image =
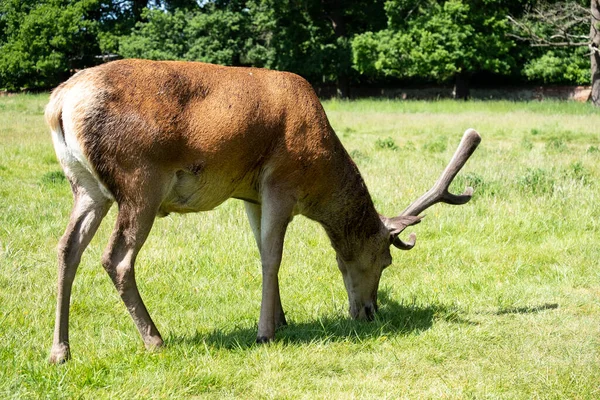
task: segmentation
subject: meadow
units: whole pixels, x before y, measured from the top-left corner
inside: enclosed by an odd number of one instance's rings
[[[600,112],[587,104],[560,102],[421,102],[380,100],[326,101],[324,105],[334,129],[360,168],[380,214],[396,215],[434,183],[467,128],[477,128],[484,140],[451,187],[458,193],[471,184],[476,190],[471,202],[463,206],[435,205],[420,225],[408,229],[417,233],[417,244],[411,252],[393,249],[394,263],[383,273],[379,293],[380,311],[374,322],[351,321],[347,313],[347,296],[328,239],[318,224],[298,216],[288,231],[280,277],[283,306],[290,324],[277,332],[277,341],[268,345],[254,345],[260,303],[261,275],[258,253],[240,201],[230,200],[212,212],[159,218],[138,258],[136,272],[140,292],[167,345],[157,353],[146,352],[133,323],[99,260],[114,223],[116,206],[110,212],[83,257],[73,288],[70,327],[72,360],[64,365],[50,365],[47,361],[52,340],[56,295],[56,245],[64,230],[72,202],[70,188],[56,160],[43,115],[47,94],[0,97],[0,398],[97,398],[416,399],[437,398],[600,399]]]

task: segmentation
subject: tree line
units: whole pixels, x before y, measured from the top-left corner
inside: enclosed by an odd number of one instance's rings
[[[512,0],[131,0],[0,0],[0,89],[11,90],[49,88],[55,86],[77,70],[112,59],[133,57],[161,60],[193,60],[237,66],[253,66],[297,72],[315,85],[335,85],[339,96],[348,96],[351,85],[378,85],[438,83],[454,84],[456,97],[468,97],[469,82],[490,82],[521,84],[590,84],[599,71],[593,71],[599,41],[596,31],[598,1],[578,0],[562,1]]]

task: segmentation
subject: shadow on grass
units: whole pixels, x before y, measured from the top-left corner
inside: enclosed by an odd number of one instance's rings
[[[434,321],[445,321],[455,323],[473,325],[477,324],[460,317],[460,310],[454,306],[434,305],[421,306],[416,304],[403,304],[391,299],[388,293],[384,291],[379,293],[380,308],[375,320],[370,322],[353,320],[345,316],[325,317],[309,322],[293,323],[276,331],[276,341],[285,344],[299,344],[317,342],[354,342],[359,343],[365,340],[386,336],[390,337],[422,332],[431,328]],[[217,329],[207,334],[199,332],[190,336],[175,336],[166,340],[172,344],[209,345],[217,348],[236,349],[244,349],[254,346],[257,332],[256,325],[252,327],[239,327],[229,331],[224,331]]]
[[[497,315],[516,314],[525,314],[536,313],[548,310],[553,310],[558,308],[560,306],[556,303],[546,303],[548,304],[543,304],[535,306],[513,307],[499,309],[495,314]]]

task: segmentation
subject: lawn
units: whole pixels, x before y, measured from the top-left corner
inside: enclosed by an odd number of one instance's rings
[[[452,185],[456,192],[471,184],[475,189],[474,200],[463,206],[435,205],[417,227],[417,246],[408,253],[393,249],[394,263],[384,272],[380,287],[380,311],[374,322],[355,322],[348,317],[346,292],[328,240],[318,224],[298,216],[288,231],[280,277],[283,305],[290,325],[277,332],[277,341],[268,345],[254,345],[260,303],[261,277],[258,253],[240,201],[229,201],[212,212],[158,219],[138,258],[136,273],[141,294],[167,345],[161,352],[147,353],[132,321],[99,261],[117,214],[114,206],[82,259],[73,290],[70,326],[72,361],[58,367],[47,362],[52,339],[56,290],[56,245],[66,224],[73,198],[55,157],[42,113],[48,95],[0,96],[0,398],[262,398],[351,399],[442,398],[591,399],[600,398],[600,112],[586,104],[558,102],[420,102],[369,100],[324,102],[332,125],[361,170],[380,213],[396,215],[434,183],[467,128],[477,128],[484,141]]]

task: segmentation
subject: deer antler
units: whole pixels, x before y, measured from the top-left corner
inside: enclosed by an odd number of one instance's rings
[[[417,216],[423,211],[440,201],[448,204],[459,205],[467,203],[472,197],[473,191],[473,187],[467,187],[463,194],[459,195],[452,194],[447,190],[455,177],[475,150],[481,141],[481,136],[473,129],[468,129],[464,134],[460,143],[453,157],[433,187],[411,204],[402,212],[400,216]],[[415,245],[416,236],[414,233],[409,236],[408,242],[403,242],[397,235],[393,241],[394,246],[404,250],[409,250]]]

